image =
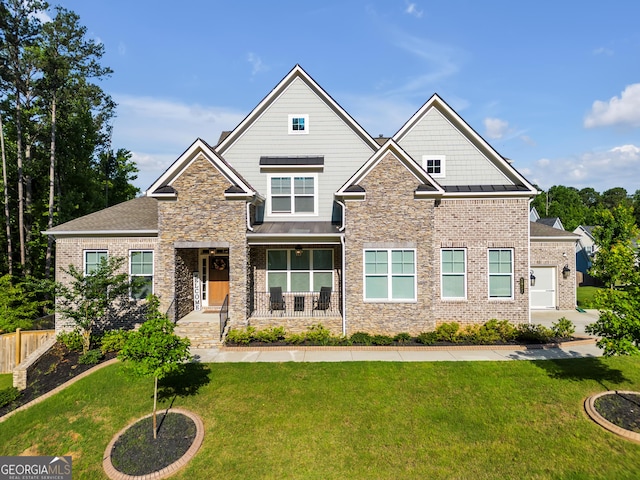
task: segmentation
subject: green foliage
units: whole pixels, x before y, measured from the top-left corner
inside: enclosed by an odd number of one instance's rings
[[[515,340],[521,343],[529,344],[534,343],[542,344],[543,343],[549,343],[553,336],[552,330],[542,325],[536,324],[519,324],[516,328],[516,333]]]
[[[434,331],[430,331],[426,332],[422,332],[417,336],[416,341],[421,344],[426,345],[431,345],[435,344],[438,340],[438,336],[436,332]]]
[[[435,331],[436,335],[437,341],[448,342],[454,342],[458,341],[457,336],[460,329],[460,325],[456,322],[451,322],[449,323],[443,323],[437,326]]]
[[[102,335],[100,343],[100,348],[103,354],[111,352],[120,352],[124,346],[129,336],[131,331],[119,329],[115,329],[106,332]]]
[[[254,332],[253,339],[260,342],[269,343],[274,343],[282,341],[285,339],[286,333],[284,327],[271,327],[266,329]]]
[[[409,333],[405,332],[400,332],[402,333],[399,333],[393,337],[393,341],[401,345],[406,344],[411,342],[413,338]]]
[[[553,336],[557,338],[568,338],[572,336],[575,332],[575,325],[569,320],[565,317],[562,317],[556,321],[552,323],[552,328]]]
[[[393,342],[393,338],[389,336],[385,335],[377,334],[372,337],[372,344],[378,346],[387,346],[392,344]]]
[[[1,408],[9,404],[15,400],[19,397],[21,393],[18,389],[12,386],[4,389],[0,390],[0,408]]]
[[[233,345],[247,345],[254,339],[254,335],[256,331],[255,327],[249,326],[245,329],[231,329],[227,334],[226,339],[226,343]]]
[[[97,364],[101,360],[103,356],[101,349],[91,349],[81,355],[78,359],[78,363],[82,364],[93,365]]]
[[[306,336],[307,341],[313,344],[320,345],[327,345],[330,343],[331,335],[330,331],[325,327],[321,324],[316,324],[309,327]]]
[[[369,333],[365,332],[354,332],[349,338],[350,343],[354,345],[363,345],[368,346],[373,344],[373,338]]]
[[[597,321],[589,325],[585,329],[587,333],[601,337],[597,342],[598,346],[603,349],[604,356],[640,354],[640,285],[633,285],[624,290],[601,290],[596,295],[596,301],[600,308],[600,314]]]
[[[66,332],[61,332],[57,335],[56,340],[60,343],[66,346],[68,350],[73,351],[82,351],[84,342],[82,334],[77,330]]]
[[[597,308],[595,301],[595,294],[602,288],[593,286],[578,286],[577,289],[577,305],[582,308],[586,309],[590,309]]]
[[[306,340],[306,334],[304,333],[288,333],[285,337],[285,342],[289,344],[295,345],[299,345],[305,342]]]
[[[125,305],[129,300],[130,281],[128,274],[120,271],[126,259],[120,257],[111,256],[102,259],[97,268],[89,275],[85,275],[83,271],[72,265],[65,271],[71,278],[70,284],[56,283],[56,292],[58,300],[57,309],[63,316],[72,321],[83,337],[83,353],[89,349],[92,330],[96,322],[105,316],[109,308],[115,304]]]
[[[12,332],[19,328],[24,330],[32,328],[34,319],[38,317],[40,309],[44,302],[38,301],[34,292],[25,283],[13,281],[10,275],[4,275],[0,277],[0,334]]]

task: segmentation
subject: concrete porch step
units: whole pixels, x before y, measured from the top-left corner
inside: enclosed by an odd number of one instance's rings
[[[186,320],[182,319],[176,325],[174,332],[179,336],[190,339],[192,348],[211,348],[222,344],[219,339],[220,335],[220,327],[218,321]]]

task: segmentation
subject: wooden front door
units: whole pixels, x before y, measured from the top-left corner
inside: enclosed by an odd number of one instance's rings
[[[209,260],[208,291],[208,306],[221,306],[225,298],[229,292],[229,257],[211,256]]]

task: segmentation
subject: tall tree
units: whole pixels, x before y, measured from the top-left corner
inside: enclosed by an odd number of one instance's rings
[[[602,195],[602,202],[604,207],[610,210],[614,208],[619,205],[630,206],[631,202],[628,196],[626,189],[620,187],[616,187],[605,191]]]
[[[136,197],[140,192],[139,188],[135,187],[131,182],[137,178],[138,169],[135,163],[131,160],[132,154],[128,150],[120,148],[115,153],[111,150],[105,151],[99,157],[98,174],[104,195],[104,207],[108,207]]]
[[[577,189],[573,187],[569,187],[558,185],[550,188],[546,193],[544,192],[537,196],[533,203],[541,216],[546,217],[559,217],[561,220],[565,229],[571,231],[575,229],[578,225],[582,224],[587,210],[582,201]]]

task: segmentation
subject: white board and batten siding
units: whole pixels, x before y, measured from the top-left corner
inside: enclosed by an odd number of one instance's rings
[[[324,166],[318,170],[308,170],[318,174],[318,216],[268,216],[265,212],[265,220],[274,221],[331,221],[334,194],[355,171],[372,155],[373,151],[354,130],[303,81],[298,78],[293,81],[229,148],[224,151],[224,158],[256,189],[266,197],[268,193],[268,173],[260,169],[259,162],[261,156],[324,156]],[[289,134],[288,123],[290,114],[308,115],[308,134]]]

